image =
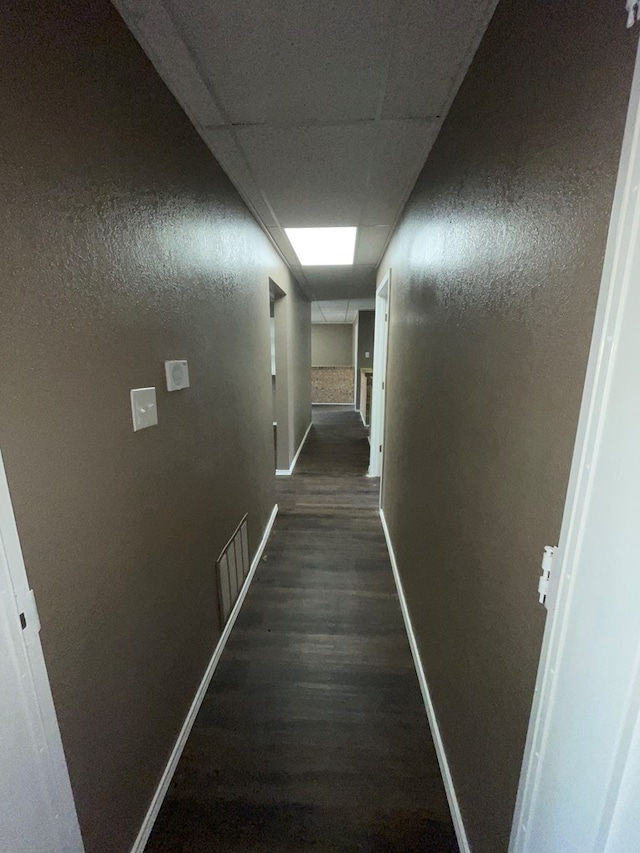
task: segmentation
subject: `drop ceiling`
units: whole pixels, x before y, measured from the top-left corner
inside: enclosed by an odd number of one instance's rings
[[[375,287],[375,272],[396,221],[422,167],[494,9],[496,0],[244,0],[114,0],[124,19],[203,138],[281,252],[311,300],[352,300],[372,297]],[[286,226],[359,226],[354,267],[301,267],[283,230]]]
[[[311,317],[312,323],[317,324],[327,323],[332,324],[340,324],[345,323],[352,324],[355,320],[358,311],[375,310],[375,297],[365,299],[314,301],[311,306]]]

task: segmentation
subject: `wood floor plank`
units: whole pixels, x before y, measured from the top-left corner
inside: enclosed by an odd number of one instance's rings
[[[370,447],[358,415],[347,407],[314,408],[314,424],[293,476],[278,480],[280,512],[264,556],[210,686],[148,844],[146,853],[303,853],[458,853],[455,837],[398,602],[377,508],[379,481],[365,477]]]

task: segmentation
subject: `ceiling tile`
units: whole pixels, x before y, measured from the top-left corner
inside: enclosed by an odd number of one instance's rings
[[[342,323],[347,322],[347,317],[349,302],[348,300],[339,300],[337,301],[327,301],[313,302],[311,306],[312,312],[312,323]]]
[[[267,227],[275,226],[276,222],[246,162],[241,149],[236,142],[231,129],[218,128],[214,129],[208,128],[202,130],[203,135],[218,161],[230,179],[241,191],[246,200],[253,208],[257,215]]]
[[[322,323],[327,321],[324,315],[321,310],[318,302],[311,302],[311,323]]]
[[[258,181],[262,186],[282,227],[357,225],[364,201],[370,160],[377,141],[377,123],[368,122],[347,126],[284,128],[253,127],[236,129],[239,139]]]
[[[443,116],[469,65],[496,4],[495,0],[404,0],[399,7],[398,31],[395,50],[390,66],[382,115],[383,118],[409,118]]]
[[[138,11],[143,13],[130,19],[132,28],[147,54],[171,91],[192,119],[203,125],[212,125],[221,124],[223,120],[184,43],[178,34],[169,16],[161,3],[149,3],[139,4]]]
[[[311,303],[311,311],[312,323],[354,323],[358,310],[374,310],[375,306],[375,299],[371,298],[366,300],[334,300],[328,301],[324,300]]]
[[[378,264],[390,233],[390,227],[384,226],[362,226],[358,228],[356,245],[355,264]]]
[[[356,266],[354,267],[305,267],[304,272],[308,285],[308,290],[316,300],[359,299],[375,296],[376,276],[376,266]]]
[[[374,161],[371,170],[369,190],[360,221],[361,225],[392,225],[409,191],[415,182],[437,135],[439,122],[424,120],[395,120],[378,123],[379,138]]]
[[[189,4],[177,0],[167,0],[180,23],[180,28],[197,53],[207,76],[213,81],[230,120],[233,124],[296,123],[375,118],[386,70],[386,59],[392,47],[395,0],[319,0],[303,3],[298,0],[215,0],[190,0]]]

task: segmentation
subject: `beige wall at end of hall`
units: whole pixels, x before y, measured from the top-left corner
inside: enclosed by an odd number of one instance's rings
[[[312,324],[311,337],[311,358],[313,367],[330,366],[353,366],[353,324]]]

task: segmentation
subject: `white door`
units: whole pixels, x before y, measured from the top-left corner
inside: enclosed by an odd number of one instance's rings
[[[390,274],[388,274],[376,291],[374,349],[370,438],[370,453],[369,476],[382,478],[383,468],[385,419],[386,379],[388,336]]]
[[[0,456],[0,852],[10,853],[81,853],[83,848],[56,718],[40,644],[38,619],[33,596],[29,589],[19,544],[3,464]]]
[[[549,612],[510,849],[522,853],[637,853],[640,849],[640,203],[640,75],[636,66],[587,380],[558,554]]]

